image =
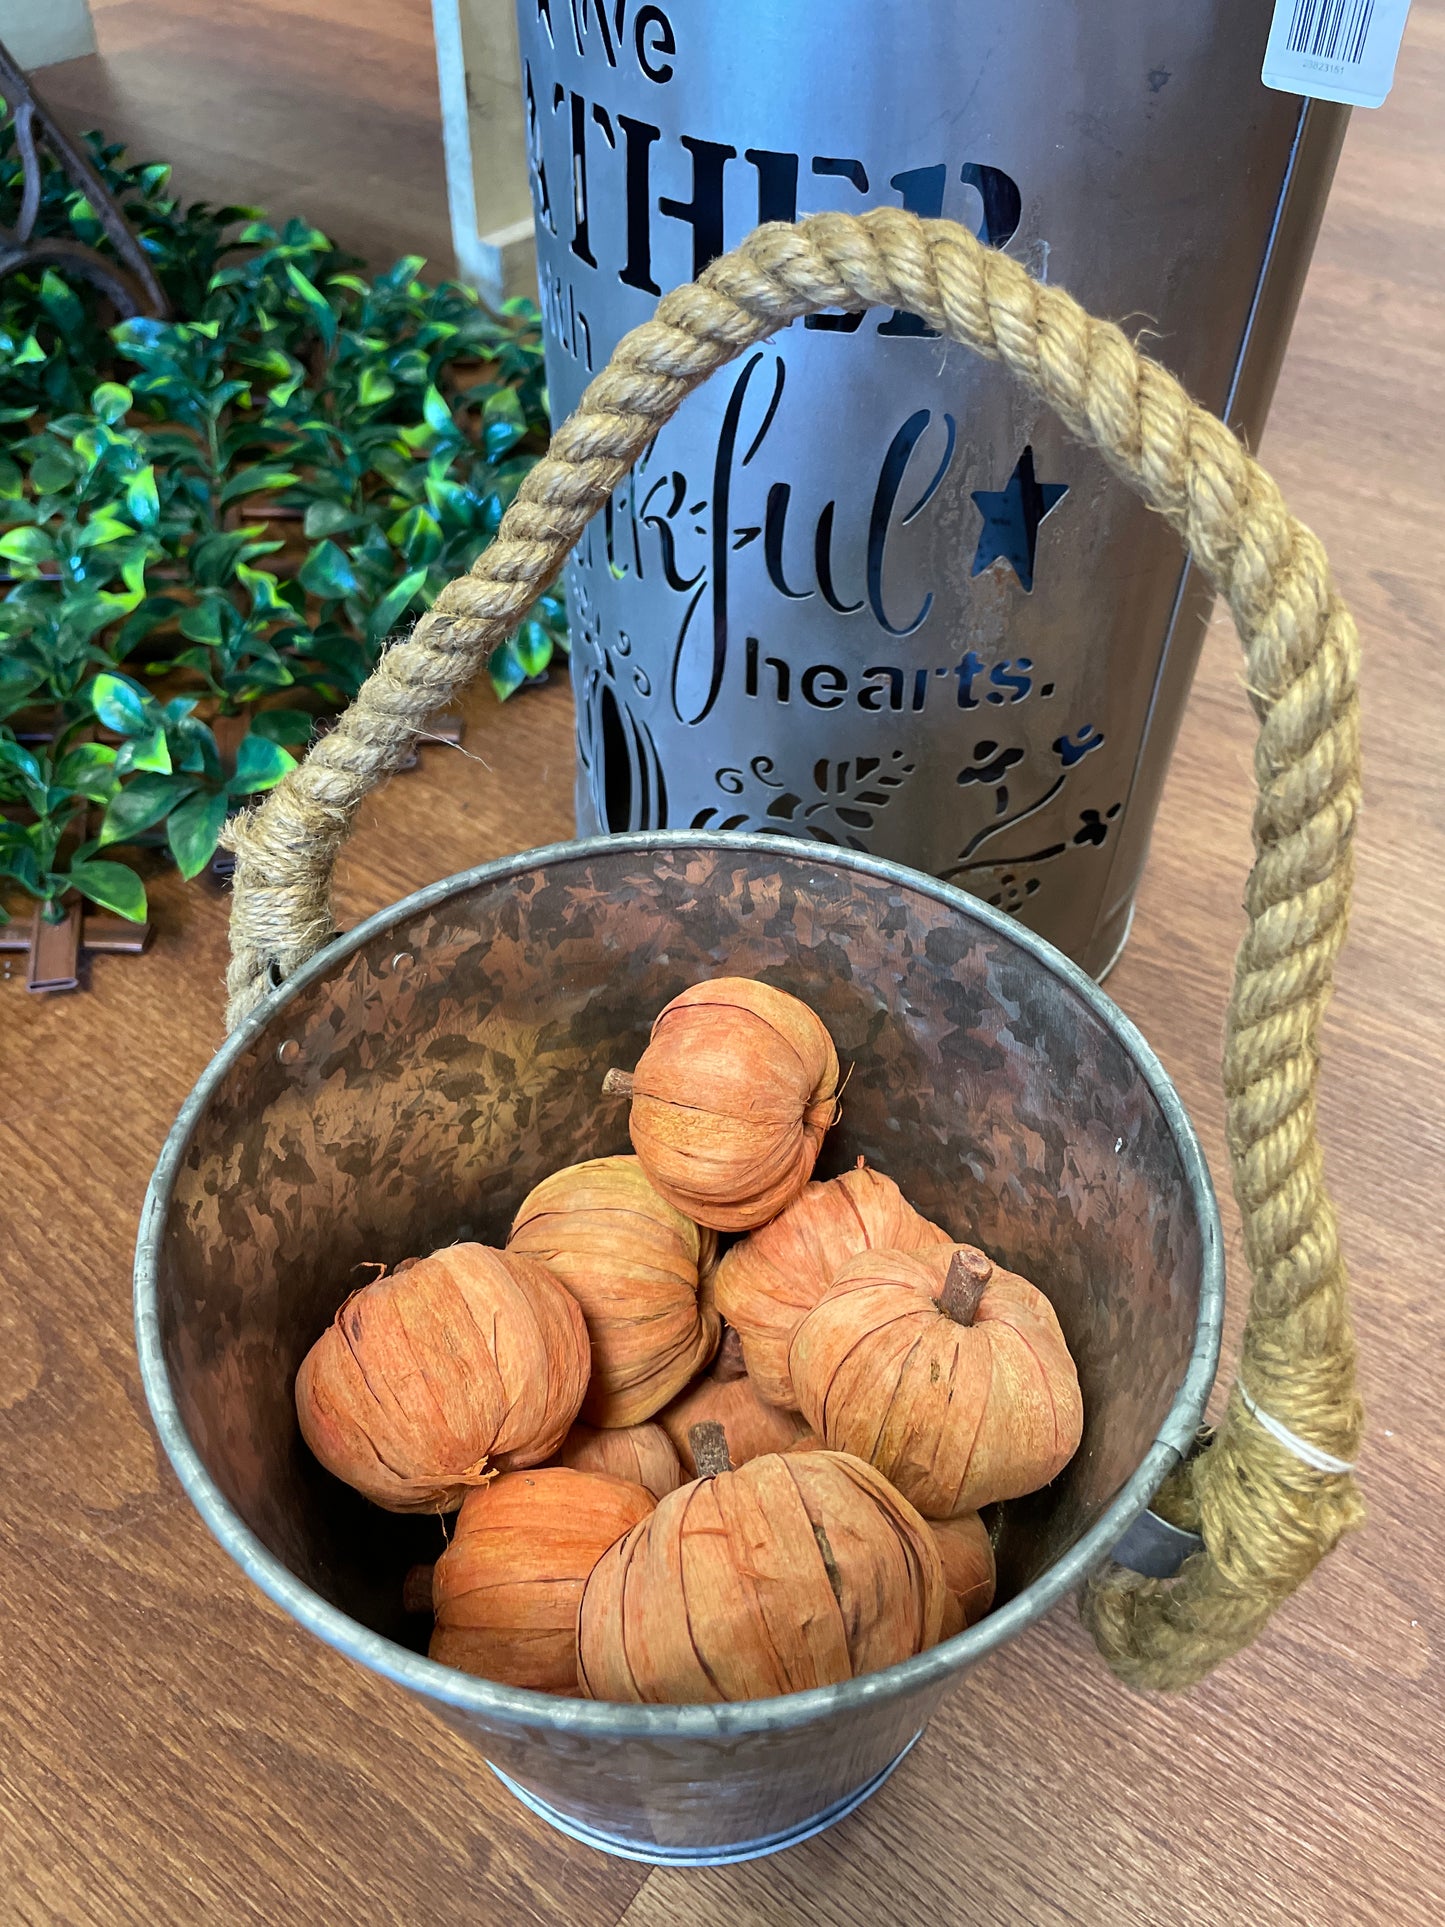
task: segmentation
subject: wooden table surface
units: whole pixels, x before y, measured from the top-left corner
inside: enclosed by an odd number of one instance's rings
[[[557,1923],[578,1927],[1024,1923],[1422,1927],[1445,1919],[1442,1867],[1442,1434],[1440,1372],[1445,1322],[1437,1237],[1445,1190],[1445,990],[1438,897],[1445,871],[1445,718],[1440,529],[1445,507],[1445,3],[1417,0],[1393,98],[1354,120],[1263,452],[1297,512],[1322,534],[1364,634],[1367,789],[1355,922],[1326,1036],[1323,1129],[1354,1277],[1370,1429],[1362,1470],[1371,1515],[1259,1645],[1185,1698],[1140,1698],[1105,1673],[1071,1609],[1062,1610],[975,1672],[885,1790],[843,1827],[776,1860],[699,1874],[605,1861],[551,1833],[510,1799],[471,1750],[398,1693],[314,1643],[252,1591],[204,1532],[163,1461],[147,1420],[132,1352],[129,1273],[136,1213],[163,1133],[220,1037],[225,901],[160,874],[152,889],[159,940],[145,959],[100,959],[88,994],[30,999],[16,970],[0,987],[5,1237],[0,1242],[0,1679],[0,1922],[77,1923]],[[1218,1174],[1224,1174],[1217,1050],[1248,852],[1251,728],[1231,634],[1215,623],[1169,782],[1131,945],[1109,986],[1173,1072]],[[345,861],[341,908],[348,920],[444,872],[570,831],[570,702],[559,684],[498,709],[488,695],[474,702],[466,756],[437,748],[375,801]],[[220,128],[233,194],[247,194],[245,129]],[[77,119],[100,84],[79,62],[62,73]],[[995,1768],[985,1779],[962,1763],[982,1731]],[[1225,1201],[1236,1315],[1240,1282],[1237,1218]],[[337,10],[269,0],[277,18]],[[347,8],[363,36],[376,7]]]

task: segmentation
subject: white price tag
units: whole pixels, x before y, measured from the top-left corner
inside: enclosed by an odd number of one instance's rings
[[[1274,89],[1350,105],[1377,107],[1385,100],[1393,82],[1395,65],[1409,9],[1409,0],[1276,0],[1262,74],[1263,84]]]

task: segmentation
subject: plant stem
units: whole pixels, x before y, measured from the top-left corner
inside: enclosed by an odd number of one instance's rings
[[[208,498],[209,518],[213,528],[220,527],[219,509],[220,469],[219,424],[216,416],[208,411],[207,419],[208,475]]]
[[[689,1428],[688,1439],[699,1479],[719,1476],[732,1470],[724,1427],[717,1420],[703,1420]]]
[[[620,1095],[631,1097],[634,1087],[634,1077],[632,1073],[613,1068],[607,1072],[603,1080],[602,1089],[604,1095]]]
[[[972,1247],[964,1246],[956,1249],[950,1261],[943,1288],[936,1302],[940,1310],[955,1323],[967,1327],[973,1324],[984,1291],[993,1273],[993,1265],[982,1252]]]

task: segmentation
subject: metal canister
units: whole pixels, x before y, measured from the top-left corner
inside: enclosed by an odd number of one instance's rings
[[[1039,1619],[1133,1531],[1158,1485],[1192,1446],[1215,1372],[1223,1304],[1223,1242],[1204,1157],[1177,1095],[1144,1041],[1085,974],[1027,930],[953,888],[854,852],[808,849],[756,836],[652,832],[530,852],[433,885],[335,940],[271,995],[214,1056],[169,1136],[146,1201],[137,1247],[136,1304],[141,1376],[162,1441],[200,1514],[242,1569],[305,1629],[409,1691],[474,1743],[517,1795],[564,1832],[627,1858],[687,1865],[774,1852],[841,1818],[885,1780],[949,1689],[977,1662]],[[888,1670],[763,1700],[677,1705],[597,1703],[505,1686],[433,1663],[424,1652],[430,1625],[405,1612],[405,1573],[437,1552],[436,1519],[382,1512],[323,1471],[300,1440],[292,1389],[298,1364],[364,1270],[465,1238],[500,1244],[529,1189],[561,1165],[628,1147],[625,1106],[598,1106],[606,1068],[637,1061],[658,1009],[725,959],[739,972],[802,986],[853,1072],[844,1114],[817,1168],[828,1177],[863,1159],[892,1175],[921,1212],[1047,1289],[1077,1365],[1086,1418],[1081,1449],[1046,1491],[989,1509],[999,1575],[994,1611],[966,1631]]]
[[[1159,794],[1202,638],[1209,599],[1166,528],[1002,373],[901,312],[816,316],[749,355],[685,404],[582,542],[568,572],[577,717],[579,831],[752,830],[810,839],[914,865],[1009,910],[1101,976],[1123,945]],[[794,0],[695,5],[518,0],[551,407],[560,422],[623,333],[760,221],[885,203],[958,219],[1141,337],[1207,406],[1258,439],[1348,112],[1264,89],[1259,76],[1269,21],[1254,0],[973,0]]]

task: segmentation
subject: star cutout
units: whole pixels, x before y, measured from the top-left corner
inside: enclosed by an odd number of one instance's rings
[[[1032,445],[1026,445],[1005,488],[999,491],[972,491],[972,498],[984,519],[971,572],[975,577],[999,558],[1009,562],[1024,592],[1032,592],[1038,529],[1040,524],[1068,491],[1066,483],[1040,483],[1035,476]]]

